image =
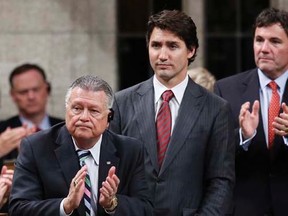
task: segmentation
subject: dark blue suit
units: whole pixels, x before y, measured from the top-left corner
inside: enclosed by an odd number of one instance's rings
[[[149,186],[152,192],[155,216],[191,216],[198,213],[202,215],[222,215],[227,204],[227,199],[232,191],[234,180],[234,143],[232,119],[228,103],[196,84],[190,78],[179,108],[179,111],[164,161],[160,170],[157,160],[157,152],[155,118],[154,91],[152,77],[151,79],[117,93],[113,107],[115,112],[113,121],[110,122],[111,129],[117,133],[130,136],[135,137],[142,141],[145,147],[145,165]]]
[[[60,201],[68,195],[69,187],[72,179],[80,168],[78,158],[71,136],[68,132],[66,126],[62,124],[58,124],[50,129],[35,134],[23,139],[21,146],[21,150],[17,159],[10,200],[9,214],[16,216],[44,216],[59,215]],[[98,188],[100,188],[102,183],[106,178],[111,165],[116,167],[116,175],[120,178],[120,183],[117,194],[118,201],[118,205],[115,216],[150,216],[151,208],[146,180],[144,172],[143,145],[136,139],[117,135],[106,130],[103,134],[100,156],[99,173]],[[80,207],[73,212],[73,216],[84,215],[84,203],[81,201]],[[97,212],[97,216],[107,215],[102,207],[98,203]]]
[[[284,144],[283,138],[277,135],[272,149],[268,150],[263,127],[261,108],[259,114],[259,123],[256,136],[252,140],[247,152],[239,144],[239,123],[238,118],[242,104],[249,101],[251,105],[260,98],[259,93],[260,86],[257,69],[254,69],[217,81],[215,85],[215,93],[227,100],[231,105],[234,118],[234,127],[236,131],[237,148],[236,155],[236,178],[234,215],[240,216],[263,215],[271,210],[277,216],[287,215],[288,211],[288,146]],[[288,99],[288,91],[286,82],[285,92],[283,96],[283,100],[287,105]]]

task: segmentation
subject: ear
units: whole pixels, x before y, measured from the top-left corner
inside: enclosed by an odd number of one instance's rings
[[[188,59],[192,58],[195,54],[196,49],[194,48],[196,47],[191,47],[191,49],[188,49],[187,58]]]
[[[47,91],[50,96],[51,91],[51,87],[52,88],[50,83],[47,81],[46,80],[47,87]]]
[[[113,120],[114,115],[114,111],[111,107],[110,110],[109,108],[110,112],[108,115],[108,121],[109,123],[112,119]]]

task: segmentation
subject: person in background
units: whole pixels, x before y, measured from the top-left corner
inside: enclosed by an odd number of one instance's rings
[[[216,82],[215,87],[215,93],[226,99],[231,104],[234,117],[235,127],[237,134],[236,169],[236,175],[234,215],[238,216],[249,215],[257,215],[278,216],[287,215],[288,209],[288,201],[287,197],[288,191],[288,111],[287,105],[288,97],[288,11],[269,8],[262,11],[257,17],[254,26],[254,39],[253,43],[256,68],[223,79]]]
[[[96,216],[112,215],[119,216],[148,216],[152,215],[152,209],[149,192],[144,169],[144,149],[142,144],[136,139],[124,136],[117,135],[107,130],[109,124],[113,117],[112,105],[114,96],[111,87],[103,80],[97,77],[87,75],[76,79],[69,88],[66,95],[66,114],[65,123],[56,125],[47,130],[39,132],[22,139],[19,155],[17,159],[10,198],[9,213],[14,216],[32,216],[70,215],[77,216],[83,215]]]
[[[198,43],[196,27],[192,19],[183,12],[175,10],[164,10],[151,16],[148,22],[148,30],[146,36],[150,63],[155,73],[153,77],[141,83],[116,93],[113,108],[115,112],[114,118],[110,125],[110,129],[117,133],[137,138],[143,142],[145,147],[145,168],[149,186],[151,190],[155,216],[198,215],[223,215],[229,202],[229,198],[232,194],[234,183],[234,171],[235,151],[231,111],[228,103],[191,80],[187,73],[188,65],[195,60]]]
[[[0,140],[0,157],[1,163],[6,160],[15,160],[18,154],[18,149],[21,139],[34,132],[41,130],[50,128],[53,125],[61,122],[64,120],[50,116],[49,116],[46,110],[48,98],[51,90],[50,84],[46,79],[45,71],[38,65],[34,64],[22,64],[24,65],[17,66],[11,73],[9,77],[10,89],[10,94],[18,110],[18,114],[0,122],[0,131],[6,142]]]
[[[214,89],[214,85],[216,81],[216,80],[215,76],[211,73],[205,68],[201,67],[198,67],[194,68],[188,69],[188,74],[193,81],[205,88],[212,92]]]

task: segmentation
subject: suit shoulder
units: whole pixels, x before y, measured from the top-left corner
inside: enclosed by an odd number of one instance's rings
[[[62,127],[64,127],[65,123],[64,122],[57,124],[53,126],[48,129],[39,131],[39,132],[32,134],[25,138],[26,139],[30,141],[28,142],[34,143],[38,143],[38,144],[34,146],[40,146],[42,145],[47,146],[47,143],[51,142],[52,144],[56,140],[59,134]]]
[[[230,76],[229,76],[225,78],[219,79],[221,80],[216,81],[216,85],[221,85],[230,84],[230,85],[234,83],[239,83],[243,80],[250,76],[252,73],[256,73],[257,71],[257,69],[251,69],[253,70],[249,70]]]
[[[144,88],[145,89],[149,89],[150,85],[151,86],[153,87],[152,83],[151,78],[142,82],[132,86],[119,91],[115,93],[115,98],[121,98],[126,97],[136,92],[140,89]]]
[[[18,115],[14,116],[13,116],[7,119],[0,122],[0,132],[4,131],[7,127],[11,127],[12,128],[21,126],[21,123]]]
[[[57,117],[51,116],[49,114],[49,120],[52,126],[56,124],[60,123],[64,121],[65,120]]]
[[[135,146],[135,148],[140,148],[142,146],[142,142],[139,140],[133,137],[117,134],[109,130],[106,131],[106,132],[111,139],[119,146],[129,146],[129,148],[132,148],[132,146]]]

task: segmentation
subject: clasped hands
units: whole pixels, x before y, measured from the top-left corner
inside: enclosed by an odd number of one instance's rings
[[[24,125],[19,127],[13,128],[8,127],[5,131],[0,134],[0,157],[3,157],[14,149],[19,147],[22,138],[23,138],[35,132],[36,130],[37,129],[33,127],[29,129],[27,125]]]
[[[259,122],[259,113],[260,105],[258,100],[255,100],[252,106],[252,110],[251,112],[249,111],[250,107],[250,102],[245,102],[247,103],[242,104],[239,116],[239,124],[242,131],[242,134],[245,140],[246,139],[251,138],[255,132],[258,126]],[[288,136],[288,108],[287,104],[282,102],[281,107],[283,111],[279,116],[275,118],[273,123],[271,124],[273,125],[275,134],[282,136]]]
[[[69,214],[80,205],[81,200],[84,194],[85,184],[85,179],[87,172],[87,164],[80,169],[72,180],[70,185],[69,192],[68,196],[64,199],[63,207],[66,214]],[[112,204],[113,198],[115,198],[118,188],[118,186],[120,182],[119,178],[116,176],[115,171],[116,173],[116,169],[113,165],[109,170],[108,175],[106,179],[103,183],[102,181],[102,186],[99,191],[100,192],[99,197],[99,204],[104,208],[110,208]]]
[[[7,166],[4,165],[1,170],[0,181],[0,208],[7,202],[9,197],[12,184],[13,177],[14,173],[14,170],[8,169],[7,170]]]

